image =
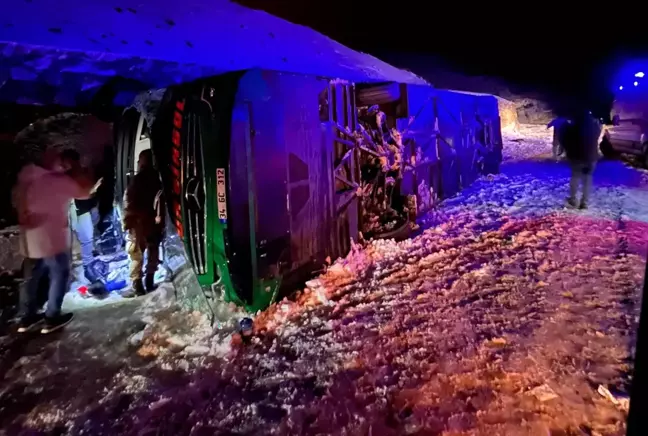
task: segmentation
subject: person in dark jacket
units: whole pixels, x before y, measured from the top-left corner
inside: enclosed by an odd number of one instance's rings
[[[559,160],[560,156],[564,153],[564,149],[561,143],[560,144],[561,130],[570,122],[567,118],[559,116],[553,120],[547,125],[547,129],[553,128],[552,154],[555,160]]]
[[[570,195],[567,200],[569,205],[583,209],[587,208],[593,181],[593,173],[597,162],[599,158],[598,144],[601,128],[599,121],[590,114],[592,113],[584,111],[579,113],[573,118],[571,123],[563,128],[560,141],[564,146],[566,154],[571,166]],[[580,203],[577,202],[577,194],[579,185],[582,181],[582,195]]]
[[[125,193],[123,222],[124,228],[128,233],[127,240],[127,251],[131,259],[130,277],[132,281],[132,289],[122,294],[126,299],[142,295],[155,289],[154,276],[159,264],[159,248],[163,235],[163,208],[161,200],[162,187],[158,172],[153,165],[153,156],[150,149],[141,152],[139,156],[137,173],[130,183]],[[144,251],[148,252],[147,265],[143,265]],[[143,266],[146,272],[143,284]]]

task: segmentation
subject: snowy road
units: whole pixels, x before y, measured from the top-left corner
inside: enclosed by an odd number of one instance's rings
[[[13,436],[28,428],[59,429],[64,433],[98,435],[134,434],[205,435],[222,434],[473,435],[624,434],[625,413],[596,390],[601,385],[623,391],[628,388],[648,236],[648,176],[621,162],[600,162],[595,175],[595,191],[590,210],[583,212],[563,208],[569,171],[565,163],[553,163],[545,157],[550,149],[546,130],[523,127],[525,137],[508,139],[503,174],[479,181],[456,198],[448,200],[425,218],[425,232],[405,242],[379,241],[357,249],[313,283],[295,301],[279,303],[255,320],[259,334],[252,345],[229,347],[229,339],[195,337],[196,343],[206,342],[218,356],[169,360],[170,370],[133,360],[111,361],[111,370],[102,367],[101,359],[87,359],[87,367],[70,368],[72,357],[59,353],[56,359],[42,355],[8,364],[0,396],[0,426]],[[73,385],[76,399],[61,395],[47,385]],[[48,372],[41,369],[46,357]]]

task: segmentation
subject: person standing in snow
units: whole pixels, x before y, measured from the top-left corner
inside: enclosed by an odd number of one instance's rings
[[[27,304],[28,286],[30,282],[38,260],[29,256],[26,250],[25,235],[25,230],[31,227],[38,221],[36,217],[29,213],[26,203],[24,200],[25,196],[24,192],[25,184],[16,183],[12,191],[12,204],[17,213],[17,218],[21,229],[19,249],[19,253],[23,258],[21,269],[23,278],[19,292],[20,302],[19,307],[24,314]],[[49,287],[49,276],[42,275],[38,288],[30,304],[41,308],[47,300],[47,296]],[[20,333],[23,328],[19,327]]]
[[[559,116],[553,120],[547,125],[547,129],[553,128],[553,137],[552,146],[553,158],[557,161],[562,154],[564,153],[564,149],[560,141],[561,131],[569,122],[567,118]]]
[[[30,331],[45,321],[40,333],[47,334],[61,328],[70,322],[73,317],[72,313],[61,314],[61,306],[67,289],[70,272],[70,235],[68,227],[68,214],[70,202],[76,198],[82,199],[90,196],[93,189],[92,179],[80,168],[74,168],[65,174],[60,154],[51,148],[43,153],[40,165],[28,164],[20,171],[14,193],[14,198],[17,208],[21,233],[21,249],[25,257],[34,261],[31,276],[21,295],[21,318],[18,329],[19,333]],[[49,277],[48,303],[45,315],[38,313],[38,291],[39,285],[45,276]]]
[[[75,217],[73,230],[79,242],[84,273],[88,281],[93,282],[97,279],[93,273],[89,270],[89,266],[94,258],[94,230],[99,218],[96,206],[97,202],[94,196],[87,199],[75,199],[73,206]],[[76,150],[68,149],[61,152],[61,161],[64,171],[75,171],[80,165],[80,155]]]
[[[130,275],[132,283],[132,288],[121,295],[126,298],[131,298],[143,295],[155,289],[154,276],[159,264],[159,246],[162,240],[164,224],[163,219],[162,186],[158,172],[153,164],[153,156],[150,149],[141,152],[138,159],[138,172],[131,181],[126,191],[124,199],[124,215],[123,219],[124,229],[128,232],[127,241],[127,251],[131,260]],[[148,253],[147,264],[143,265],[144,251]],[[146,270],[143,284],[143,266]]]
[[[601,131],[601,126],[598,120],[588,111],[584,111],[577,114],[567,126],[566,124],[562,130],[560,141],[564,146],[571,167],[570,194],[566,202],[571,206],[583,209],[587,208],[593,181],[593,173],[599,157],[598,148],[598,141]],[[582,195],[580,203],[577,202],[578,188],[582,181]]]
[[[73,229],[79,243],[80,249],[81,259],[84,275],[89,282],[93,282],[97,280],[96,276],[89,268],[94,258],[95,228],[99,220],[99,216],[96,207],[96,199],[92,198],[81,200],[74,200],[73,211],[75,219],[73,219],[74,224]]]

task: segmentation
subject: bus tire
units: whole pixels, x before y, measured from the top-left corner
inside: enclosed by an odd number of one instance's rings
[[[136,139],[137,131],[140,115],[136,109],[132,108],[125,111],[121,116],[115,136],[115,200],[120,206],[128,184],[129,174],[133,174],[135,167],[135,159],[133,155]]]

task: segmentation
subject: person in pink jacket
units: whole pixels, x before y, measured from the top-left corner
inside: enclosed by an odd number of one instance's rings
[[[73,317],[72,313],[62,314],[61,309],[70,274],[70,231],[68,227],[68,213],[70,202],[74,199],[84,199],[89,197],[93,189],[92,179],[80,167],[76,161],[64,162],[60,154],[53,150],[46,150],[39,165],[28,164],[21,171],[13,194],[21,231],[21,249],[25,257],[32,260],[34,265],[31,276],[21,295],[21,318],[17,332],[28,332],[44,323],[40,333],[46,334],[59,329],[69,323]],[[49,287],[47,307],[44,315],[39,313],[37,305],[38,284],[45,275],[49,276]]]

